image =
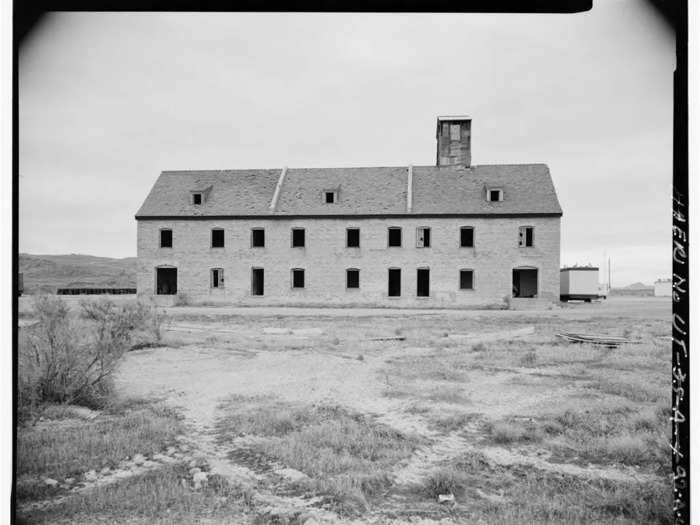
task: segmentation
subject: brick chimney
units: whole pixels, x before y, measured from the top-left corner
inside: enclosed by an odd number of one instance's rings
[[[469,167],[471,163],[471,118],[467,116],[437,116],[437,123],[436,137],[437,141],[437,149],[436,162],[438,167],[447,166],[454,166]]]

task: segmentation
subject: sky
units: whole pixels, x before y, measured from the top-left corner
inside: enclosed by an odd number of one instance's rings
[[[136,256],[136,213],[161,170],[430,165],[435,163],[435,116],[462,113],[472,116],[472,164],[548,163],[563,211],[561,265],[612,263],[613,287],[640,281],[648,284],[670,275],[673,81],[675,39],[672,31],[646,3],[636,0],[595,1],[592,11],[572,15],[488,14],[120,13],[56,13],[38,27],[19,51],[19,252],[46,254],[80,253],[113,257]]]

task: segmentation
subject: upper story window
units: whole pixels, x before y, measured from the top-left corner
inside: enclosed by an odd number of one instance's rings
[[[494,202],[498,202],[503,201],[504,194],[502,189],[494,188],[492,189],[487,189],[486,193],[487,201]]]
[[[400,227],[388,227],[388,247],[401,247],[402,243],[402,233]]]
[[[261,247],[259,248],[265,247],[265,230],[262,228],[253,228],[251,231],[251,246],[255,248],[256,247]]]
[[[471,248],[474,247],[474,227],[460,227],[460,247],[467,247]]]
[[[173,238],[172,229],[160,229],[160,248],[172,248]]]
[[[425,248],[430,247],[431,243],[431,232],[430,228],[426,227],[418,227],[416,230],[416,247],[421,248]]]
[[[211,230],[211,248],[224,248],[224,230],[219,228]]]
[[[292,247],[305,247],[305,228],[292,228]]]
[[[333,204],[338,202],[338,191],[336,190],[326,190],[323,192],[324,196],[324,203],[329,204]]]
[[[201,205],[203,201],[203,194],[200,192],[193,192],[192,195],[192,204],[197,205]]]
[[[534,227],[530,226],[521,226],[519,229],[519,247],[530,247],[534,246]]]
[[[346,233],[346,246],[349,248],[360,248],[360,228],[347,228]]]

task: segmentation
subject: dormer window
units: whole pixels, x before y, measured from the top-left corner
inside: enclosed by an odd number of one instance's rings
[[[503,201],[503,190],[501,189],[487,189],[486,195],[487,201],[492,202],[498,202]]]
[[[207,201],[212,190],[212,185],[205,186],[201,184],[197,184],[192,188],[190,188],[190,202],[192,205],[199,206],[203,205],[205,201]]]
[[[336,190],[325,190],[324,193],[324,203],[329,204],[333,204],[338,202],[338,191]]]

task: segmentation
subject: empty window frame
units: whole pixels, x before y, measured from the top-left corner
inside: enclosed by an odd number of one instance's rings
[[[251,277],[251,295],[256,296],[264,296],[264,268],[252,268]]]
[[[474,273],[472,269],[462,269],[459,273],[459,286],[460,290],[474,290]]]
[[[360,286],[359,282],[360,277],[360,273],[359,269],[355,269],[351,268],[346,270],[346,289],[358,289]]]
[[[251,247],[256,248],[265,248],[265,232],[264,228],[253,228],[251,231]]]
[[[293,248],[301,248],[305,247],[305,228],[292,228],[292,235],[291,244]]]
[[[211,230],[211,248],[223,248],[225,243],[224,238],[225,237],[224,233],[224,229],[218,228]]]
[[[224,287],[224,270],[221,268],[212,268],[210,272],[210,284],[211,288],[216,289]]]
[[[458,124],[451,124],[450,127],[450,140],[454,141],[458,141],[461,140],[461,126]]]
[[[190,195],[192,195],[192,203],[195,205],[201,205],[203,201],[203,194],[200,192],[194,192]]]
[[[327,204],[333,204],[338,202],[338,191],[336,190],[324,190],[323,195],[323,202]]]
[[[417,271],[417,293],[416,291],[418,297],[429,297],[430,293],[430,270],[427,268],[418,268]]]
[[[498,202],[503,201],[503,190],[501,189],[487,189],[486,195],[487,197],[487,201],[494,202]]]
[[[431,229],[428,227],[418,227],[416,230],[416,247],[421,248],[426,248],[430,247],[431,243]]]
[[[530,247],[534,246],[534,226],[522,226],[519,228],[519,232],[518,243],[519,247]]]
[[[297,289],[301,289],[305,287],[305,270],[297,268],[291,270],[292,284],[292,288]]]
[[[474,248],[474,227],[460,227],[460,247]]]
[[[346,233],[346,246],[349,248],[360,248],[360,228],[347,228]]]
[[[401,247],[402,243],[402,232],[400,227],[388,227],[388,247]]]
[[[173,234],[171,229],[160,229],[160,248],[172,248],[173,244]]]
[[[401,296],[401,269],[395,268],[390,268],[388,271],[388,297],[397,297]]]

